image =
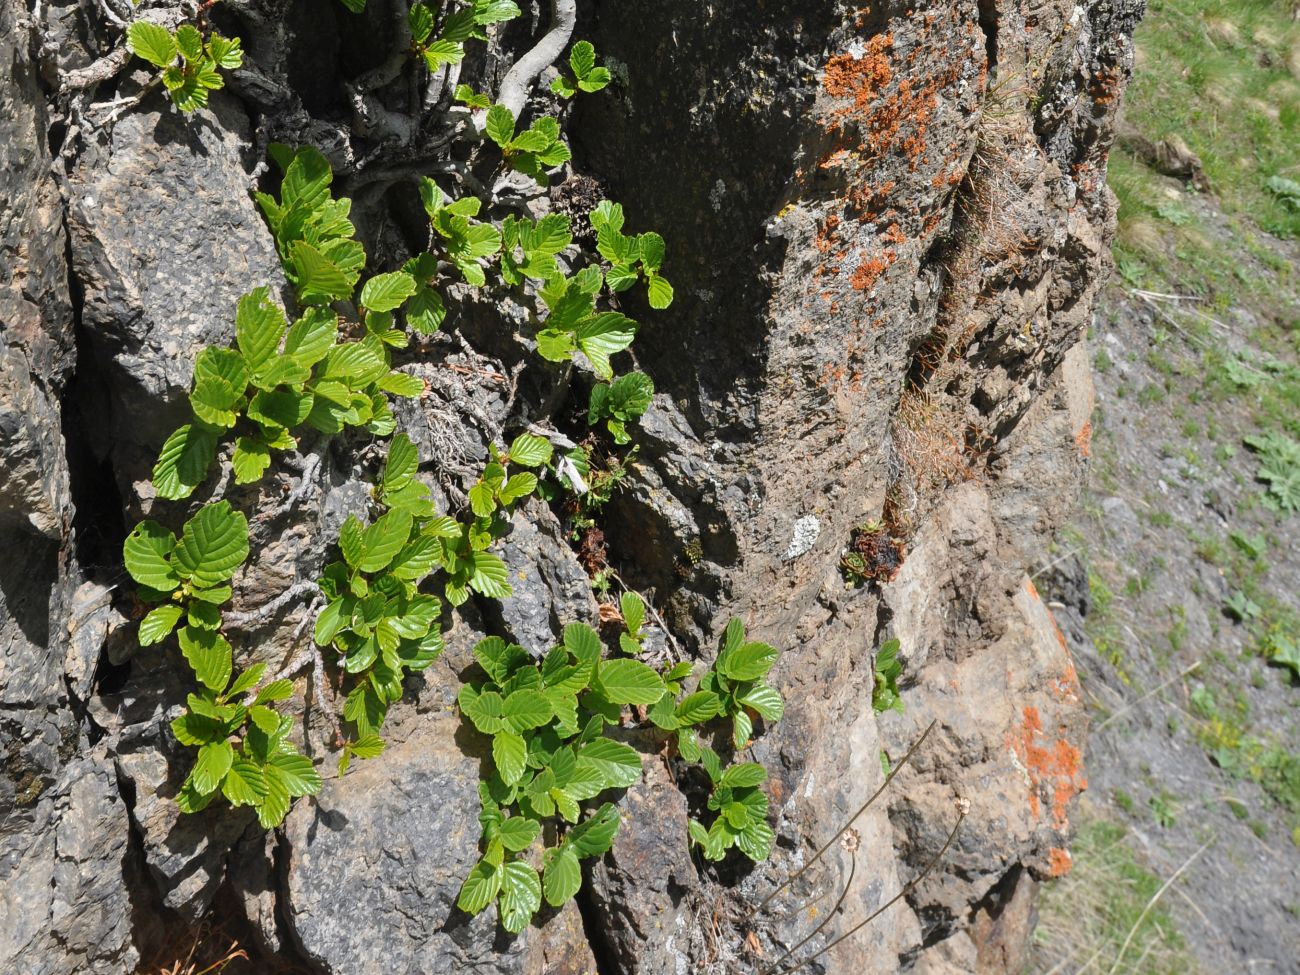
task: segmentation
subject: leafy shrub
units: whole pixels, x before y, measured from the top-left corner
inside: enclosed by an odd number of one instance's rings
[[[241,67],[243,56],[240,38],[226,38],[214,32],[206,40],[197,28],[188,24],[181,25],[173,32],[159,25],[144,21],[135,21],[127,28],[127,47],[133,53],[162,70],[161,79],[173,103],[183,112],[191,112],[207,106],[210,91],[223,88],[224,80],[218,69],[232,70]]]

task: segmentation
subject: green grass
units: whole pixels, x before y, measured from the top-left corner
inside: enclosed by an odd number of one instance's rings
[[[1163,879],[1142,866],[1128,844],[1126,827],[1107,820],[1097,819],[1083,824],[1072,848],[1074,867],[1069,875],[1044,887],[1030,972],[1111,972],[1127,975],[1188,975],[1195,970],[1168,906],[1168,895],[1146,909],[1163,884]]]

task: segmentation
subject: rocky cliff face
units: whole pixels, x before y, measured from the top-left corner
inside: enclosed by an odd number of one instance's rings
[[[153,509],[148,473],[162,439],[184,418],[193,359],[203,344],[229,341],[236,298],[256,285],[284,286],[274,244],[251,199],[271,139],[317,145],[334,161],[374,262],[389,267],[417,248],[411,176],[437,154],[409,109],[420,92],[401,72],[358,95],[399,42],[404,5],[373,0],[363,17],[321,0],[229,0],[212,14],[251,54],[207,110],[182,118],[156,92],[118,111],[148,77],[122,58],[118,3],[2,1],[0,300],[0,836],[1,958],[13,972],[130,972],[205,918],[236,934],[251,952],[316,971],[663,972],[760,970],[827,921],[801,954],[810,954],[910,885],[905,898],[814,964],[829,972],[1016,972],[1032,925],[1035,883],[1069,868],[1070,800],[1083,787],[1084,716],[1066,646],[1029,576],[1074,500],[1087,462],[1091,392],[1084,338],[1107,259],[1113,213],[1104,169],[1142,0],[959,0],[949,4],[595,1],[582,5],[578,28],[613,64],[616,84],[575,110],[573,174],[532,205],[566,207],[596,184],[668,240],[678,298],[668,314],[646,317],[637,353],[660,393],[640,426],[632,473],[601,517],[611,562],[631,586],[650,592],[676,639],[706,661],[730,615],[784,652],[775,677],[790,707],[753,750],[770,769],[775,855],[756,868],[706,867],[686,847],[686,819],[703,794],[645,739],[646,777],[621,797],[625,825],[575,903],[514,939],[454,909],[457,888],[476,856],[478,756],[459,734],[453,703],[473,640],[487,632],[546,647],[564,621],[599,618],[597,600],[554,512],[534,502],[504,545],[517,595],[491,609],[468,604],[450,621],[447,654],[408,685],[386,728],[390,749],[296,805],[283,829],[269,835],[228,807],[182,817],[173,800],[188,761],[167,727],[188,688],[176,653],[136,647],[133,605],[118,553],[127,526]],[[319,571],[340,524],[364,497],[374,458],[362,441],[320,441],[252,487],[216,486],[253,518],[253,556],[236,581],[238,659],[281,667],[294,656],[311,596],[257,610]],[[511,415],[537,407],[552,378],[524,348],[512,310],[465,301],[440,339],[412,347],[409,366],[431,389],[398,417],[454,504],[464,476]],[[855,527],[874,518],[902,545],[902,568],[848,590],[839,563]],[[882,751],[896,762],[933,722],[927,741],[857,825],[857,843],[836,846],[768,910],[754,909],[882,785]],[[532,3],[466,70],[490,84],[549,22],[550,7]],[[902,641],[904,712],[874,715],[872,651],[889,635]],[[305,749],[326,763],[329,722],[303,669]],[[958,818],[958,799],[970,809],[937,865],[925,874]]]

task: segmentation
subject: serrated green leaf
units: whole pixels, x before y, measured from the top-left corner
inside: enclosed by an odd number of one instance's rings
[[[577,764],[593,767],[603,775],[607,788],[627,788],[639,781],[642,774],[642,767],[639,754],[630,746],[604,738],[599,738],[579,748]]]
[[[267,667],[265,663],[259,662],[243,671],[230,686],[226,693],[227,700],[244,693],[257,684]]]
[[[237,438],[232,460],[236,483],[245,484],[256,482],[262,477],[271,462],[270,450],[265,443],[255,439],[241,436]]]
[[[620,608],[627,630],[632,634],[639,633],[643,625],[645,617],[645,607],[642,599],[636,592],[625,592],[620,598]]]
[[[354,286],[342,269],[323,254],[320,250],[304,241],[295,241],[289,249],[299,301],[308,305],[325,304],[350,297]]]
[[[138,584],[163,592],[171,592],[180,584],[180,577],[169,558],[176,547],[176,539],[173,533],[150,519],[139,523],[127,537],[123,546],[123,559],[128,572]]]
[[[400,432],[391,441],[383,472],[382,483],[385,494],[397,491],[412,482],[418,469],[419,460],[417,448],[406,434]]]
[[[545,438],[526,433],[516,436],[509,449],[508,453],[510,462],[527,467],[538,467],[548,463],[554,453],[550,441]]]
[[[525,928],[541,904],[541,883],[537,871],[524,861],[512,861],[504,864],[498,910],[502,926],[509,933],[518,934]]]
[[[417,44],[423,43],[431,35],[434,25],[434,16],[431,10],[424,3],[415,3],[408,12],[408,25],[410,29],[413,41]]]
[[[288,329],[284,342],[283,355],[301,366],[309,368],[324,358],[336,340],[339,320],[334,312],[322,308],[310,308]]]
[[[575,896],[581,886],[581,871],[577,855],[570,847],[563,846],[558,849],[548,851],[543,877],[543,889],[546,901],[552,907],[559,907]]]
[[[362,541],[364,553],[357,566],[361,571],[374,573],[381,571],[390,564],[409,539],[412,525],[412,517],[408,511],[394,510],[387,513],[379,518],[363,532]]]
[[[196,791],[204,795],[212,793],[221,785],[233,762],[234,754],[232,746],[226,741],[206,743],[200,747],[195,765],[190,774],[189,779]]]
[[[329,188],[333,177],[331,166],[323,154],[313,146],[304,146],[295,152],[285,169],[285,175],[281,185],[282,205],[286,210],[297,205],[307,212],[318,211],[330,198]]]
[[[635,322],[619,313],[608,312],[600,314],[578,327],[576,334],[577,345],[590,361],[597,374],[608,381],[613,374],[609,359],[613,354],[625,350],[634,340],[637,327]]]
[[[500,147],[504,149],[508,146],[514,137],[515,129],[515,120],[511,110],[500,104],[491,106],[486,117],[485,129],[487,136]]]
[[[288,325],[280,308],[269,300],[269,288],[260,287],[240,298],[237,306],[236,321],[236,344],[250,370],[256,371],[277,354]]]
[[[216,431],[198,424],[186,424],[177,429],[164,444],[152,473],[154,487],[160,497],[170,500],[178,500],[188,497],[205,477],[215,455],[217,440]]]
[[[703,723],[715,717],[722,712],[723,704],[718,695],[711,691],[698,691],[683,699],[676,707],[674,713],[680,723],[686,725],[694,725]]]
[[[246,559],[249,551],[247,518],[240,512],[234,511],[228,500],[207,504],[187,522],[175,550],[176,566],[182,574],[200,586],[215,586],[231,578],[236,570]]]
[[[596,54],[594,46],[588,41],[583,40],[576,43],[570,52],[569,63],[577,79],[585,79],[596,65]]]
[[[526,769],[527,745],[520,735],[507,730],[494,734],[492,749],[493,761],[498,772],[507,785],[513,785],[519,781]]]
[[[601,90],[608,86],[612,79],[610,71],[604,67],[595,67],[587,76],[578,82],[578,86],[583,92],[593,93]]]
[[[496,899],[501,888],[503,870],[481,860],[473,867],[463,883],[457,901],[457,908],[472,915],[478,914]]]
[[[469,586],[480,594],[493,599],[502,599],[507,597],[513,592],[507,581],[509,573],[504,562],[497,556],[487,552],[478,551],[473,553],[470,559],[471,567]]]
[[[775,838],[774,832],[766,821],[751,819],[750,823],[746,826],[736,838],[736,844],[746,856],[757,862],[767,859],[770,854]]]
[[[174,604],[164,604],[149,612],[141,621],[139,626],[138,637],[141,646],[149,646],[160,642],[170,635],[183,614],[182,608]]]
[[[758,786],[767,780],[767,771],[761,764],[749,762],[732,766],[724,770],[719,780],[719,785],[736,789]]]
[[[506,724],[502,716],[504,701],[500,694],[490,690],[480,693],[465,684],[458,694],[458,704],[462,712],[475,726],[481,733],[494,735],[506,729]]]
[[[232,672],[232,650],[230,644],[217,631],[186,626],[179,631],[178,637],[181,650],[199,682],[217,693],[223,692],[229,684]]]
[[[776,721],[782,718],[784,711],[784,703],[780,693],[773,688],[765,684],[759,684],[737,699],[741,704],[751,708],[768,721]]]
[[[747,712],[740,711],[733,714],[733,744],[738,748],[745,747],[752,737],[752,721]]]
[[[255,806],[268,794],[266,780],[261,766],[250,760],[242,757],[234,759],[224,779],[222,791],[226,798],[235,806],[251,805]]]
[[[662,678],[646,664],[634,659],[619,658],[601,662],[597,671],[596,687],[611,703],[649,706],[655,703],[663,696],[665,688]]]
[[[720,657],[717,662],[717,670],[724,676],[736,681],[748,681],[761,679],[769,672],[776,660],[778,653],[776,649],[766,644],[751,642],[742,645]]]
[[[242,42],[240,38],[227,38],[215,33],[208,40],[208,50],[211,57],[216,64],[223,69],[232,70],[240,68],[243,62]]]
[[[127,45],[131,52],[161,69],[169,66],[176,59],[178,51],[176,41],[168,30],[158,25],[143,21],[134,21],[127,29]]]
[[[416,292],[416,282],[410,275],[402,271],[376,275],[368,280],[361,290],[361,305],[374,312],[389,312],[397,309]]]
[[[284,785],[291,797],[313,795],[319,792],[324,782],[307,757],[292,751],[279,751],[271,756],[267,767],[268,777],[273,772]]]
[[[225,725],[218,720],[208,716],[187,712],[173,720],[170,726],[174,735],[181,744],[188,746],[197,746],[209,742],[224,740],[226,736]]]
[[[671,304],[674,297],[674,292],[670,283],[660,275],[652,273],[647,277],[648,299],[651,308],[658,310],[667,309]]]
[[[570,831],[565,840],[565,846],[573,851],[578,857],[583,858],[602,855],[612,847],[620,822],[619,812],[613,803],[605,803],[584,822]]]
[[[525,688],[513,692],[504,701],[502,715],[509,727],[516,732],[522,732],[548,724],[555,715],[546,696],[538,690]]]

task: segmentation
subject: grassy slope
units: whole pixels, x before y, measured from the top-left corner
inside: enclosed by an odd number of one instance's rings
[[[1181,139],[1200,159],[1211,189],[1208,195],[1155,171],[1119,148],[1111,160],[1111,184],[1120,201],[1116,281],[1095,346],[1101,407],[1089,513],[1061,543],[1086,554],[1093,607],[1086,626],[1097,649],[1097,678],[1089,690],[1100,720],[1118,717],[1093,745],[1096,794],[1084,811],[1074,875],[1047,890],[1034,971],[1213,972],[1274,950],[1267,941],[1246,946],[1224,932],[1250,930],[1251,917],[1230,918],[1211,908],[1203,926],[1194,913],[1168,910],[1169,901],[1251,901],[1269,881],[1245,865],[1260,856],[1273,864],[1296,863],[1300,841],[1300,689],[1275,659],[1300,650],[1300,514],[1287,514],[1257,479],[1261,464],[1244,439],[1262,432],[1300,440],[1300,208],[1269,188],[1271,177],[1300,181],[1300,25],[1293,0],[1154,0],[1138,38],[1138,68],[1126,102],[1127,123],[1148,140]],[[1212,835],[1219,846],[1144,918],[1141,908],[1191,849]],[[1121,546],[1109,499],[1124,498],[1136,512],[1138,541]],[[1297,913],[1296,890],[1268,890],[1276,912],[1258,917],[1260,927]],[[1173,915],[1195,935],[1185,947]],[[1205,944],[1235,941],[1217,956]]]

